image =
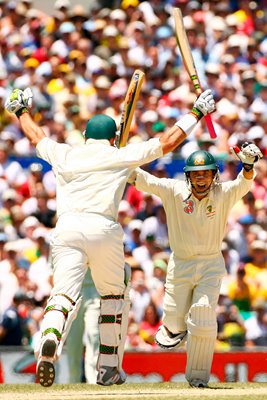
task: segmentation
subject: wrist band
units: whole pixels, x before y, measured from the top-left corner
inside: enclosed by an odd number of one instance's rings
[[[197,119],[200,120],[204,115],[200,110],[195,107],[193,107],[191,111],[191,114],[192,112],[195,116],[196,114]]]
[[[253,169],[254,168],[254,164],[249,164],[243,163],[243,169],[248,172],[249,171]]]
[[[20,109],[15,113],[18,118],[24,113],[28,113],[30,111],[26,108],[28,107],[23,107]]]
[[[189,113],[184,116],[178,121],[174,124],[177,126],[188,136],[196,126],[198,122],[197,116],[195,116],[191,113]]]

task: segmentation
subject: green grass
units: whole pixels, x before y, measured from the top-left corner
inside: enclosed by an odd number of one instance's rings
[[[147,384],[144,383],[140,384],[127,384],[120,386],[103,387],[95,385],[79,384],[72,384],[60,385],[56,384],[49,388],[44,388],[36,384],[29,384],[25,385],[21,384],[6,384],[0,385],[0,400],[116,400],[177,400],[181,399],[188,400],[209,400],[214,397],[217,400],[267,400],[267,383],[211,383],[209,389],[200,389],[190,388],[187,383],[155,383]]]

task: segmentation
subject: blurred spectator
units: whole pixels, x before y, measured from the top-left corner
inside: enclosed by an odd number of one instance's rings
[[[143,318],[145,311],[146,306],[150,303],[151,297],[149,290],[146,284],[146,278],[143,269],[141,267],[132,269],[131,287],[130,294],[130,299],[132,304],[131,308],[131,312],[136,323],[140,323]]]
[[[33,234],[33,238],[37,243],[37,248],[38,258],[30,264],[28,271],[28,277],[31,283],[36,285],[34,296],[36,301],[41,302],[44,298],[49,297],[52,286],[52,282],[51,275],[52,275],[50,262],[49,257],[49,244],[48,242],[49,238],[49,234],[48,230],[42,227],[39,227],[34,230]]]
[[[230,348],[238,346],[240,347],[244,346],[245,342],[245,330],[244,321],[239,312],[237,307],[229,302],[226,301],[226,303],[220,306],[219,305],[217,318],[218,324],[218,340],[228,344]]]
[[[0,172],[2,176],[4,176],[8,183],[10,187],[15,189],[19,188],[22,184],[24,184],[27,178],[25,173],[22,167],[18,161],[13,160],[13,161],[9,159],[8,145],[4,142],[0,142]]]
[[[255,285],[257,289],[257,298],[262,298],[267,301],[267,250],[266,241],[260,240],[256,240],[251,243],[250,248],[251,261],[245,264],[244,266],[246,273],[247,279],[250,286]]]
[[[143,204],[140,211],[136,214],[136,218],[139,219],[144,220],[152,216],[155,216],[155,210],[157,205],[159,201],[152,195],[148,193],[143,193]]]
[[[125,345],[125,349],[127,350],[131,350],[148,351],[152,349],[151,345],[145,342],[145,340],[141,337],[139,324],[133,321],[130,321],[129,323],[127,336]]]
[[[3,260],[0,263],[0,316],[5,312],[7,308],[11,306],[12,301],[15,294],[19,289],[19,283],[17,278],[16,273],[18,267],[17,260],[17,256],[18,250],[15,242],[9,242],[4,244],[4,251],[5,255]]]
[[[249,282],[246,275],[246,271],[243,264],[241,264],[238,269],[236,273],[236,279],[229,283],[228,290],[228,297],[232,302],[238,309],[243,316],[242,312],[246,313],[250,311],[251,307],[256,295],[256,288],[255,284]]]
[[[146,218],[142,225],[141,238],[145,241],[148,235],[153,236],[157,245],[159,245],[161,248],[168,249],[169,247],[168,233],[166,220],[166,216],[165,211],[162,204],[160,204],[155,207],[155,216],[153,216]]]
[[[13,298],[12,303],[6,310],[3,315],[0,321],[0,345],[5,346],[20,346],[24,344],[23,340],[25,336],[25,328],[27,320],[20,315],[19,307],[28,297],[24,294],[19,291],[15,293]]]
[[[167,268],[168,255],[165,253],[159,253],[153,257],[153,275],[148,281],[148,287],[151,294],[151,298],[157,309],[158,314],[162,317],[163,305],[163,300],[165,288],[164,287],[166,279]],[[165,259],[164,261],[164,256],[167,256]]]
[[[51,228],[55,227],[56,219],[56,213],[55,209],[51,209],[48,202],[49,202],[49,197],[45,190],[38,190],[35,196],[37,200],[36,209],[31,215],[32,215],[37,218],[37,220],[47,228]]]
[[[267,346],[267,316],[266,303],[262,300],[258,300],[253,307],[253,312],[250,318],[245,321],[246,335],[246,346]]]
[[[153,347],[157,346],[156,345],[154,338],[155,335],[157,331],[161,324],[160,315],[155,304],[154,304],[152,300],[146,307],[144,311],[144,315],[142,320],[140,323],[140,335],[146,343],[150,344]]]
[[[162,251],[162,247],[161,246],[157,244],[154,234],[147,233],[145,237],[142,242],[142,244],[134,249],[133,248],[132,254],[136,261],[139,263],[143,270],[145,274],[145,279],[150,279],[153,274],[153,257],[158,253]]]
[[[142,241],[140,236],[141,234],[143,221],[136,219],[134,219],[130,221],[128,227],[129,227],[130,235],[128,242],[126,242],[126,245],[131,252],[136,248],[142,245]]]

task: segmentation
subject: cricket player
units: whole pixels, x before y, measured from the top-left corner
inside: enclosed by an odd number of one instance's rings
[[[240,200],[251,188],[255,174],[253,168],[254,163],[262,156],[261,152],[255,144],[244,143],[241,149],[233,148],[234,153],[243,162],[243,168],[235,180],[227,182],[219,183],[218,167],[212,155],[206,151],[196,151],[189,156],[184,167],[185,180],[158,178],[140,169],[134,172],[129,180],[137,189],[154,194],[161,198],[166,213],[170,246],[172,250],[168,266],[165,289],[162,324],[155,336],[156,342],[162,347],[168,349],[178,347],[187,340],[186,352],[187,350],[186,379],[192,387],[207,387],[210,377],[210,373],[215,343],[217,335],[217,324],[215,311],[219,295],[222,278],[226,271],[221,249],[229,212],[236,202]]]
[[[191,111],[184,116],[159,138],[152,138],[146,142],[129,145],[119,149],[113,146],[117,129],[115,121],[106,115],[96,115],[89,120],[84,133],[85,141],[84,145],[73,147],[63,143],[58,143],[46,136],[44,131],[34,122],[29,113],[29,108],[32,103],[32,90],[28,88],[23,91],[15,88],[7,100],[5,106],[8,111],[17,114],[21,128],[25,135],[36,148],[38,156],[50,164],[55,174],[57,187],[57,223],[51,238],[51,249],[54,285],[45,310],[41,328],[42,336],[35,352],[37,359],[37,375],[42,386],[51,386],[55,378],[54,363],[60,355],[64,342],[81,303],[80,291],[87,268],[90,267],[93,281],[101,299],[99,325],[100,342],[97,369],[97,384],[105,386],[124,383],[126,378],[122,365],[130,304],[129,295],[130,267],[124,262],[123,229],[117,221],[118,208],[128,179],[133,171],[139,166],[150,162],[175,149],[196,126],[202,116],[215,111],[215,102],[210,89],[203,92],[196,100]]]

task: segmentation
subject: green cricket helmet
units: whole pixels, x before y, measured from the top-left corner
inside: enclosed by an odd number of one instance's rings
[[[207,170],[213,170],[217,171],[218,167],[213,156],[208,152],[206,151],[200,150],[194,152],[187,158],[185,167],[183,169],[185,173],[192,171]]]
[[[113,118],[103,114],[98,114],[94,116],[87,122],[86,129],[84,133],[84,137],[87,139],[91,138],[94,139],[98,140],[102,140],[104,139],[109,140],[112,138],[114,138],[117,130],[116,124]]]

